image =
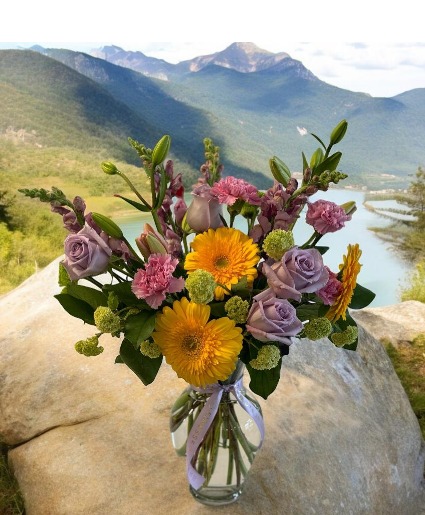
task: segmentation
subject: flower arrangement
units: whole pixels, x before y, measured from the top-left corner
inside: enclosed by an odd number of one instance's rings
[[[235,374],[243,363],[250,375],[250,390],[266,399],[278,385],[282,360],[295,338],[306,337],[315,341],[327,336],[337,346],[352,350],[356,348],[357,328],[347,309],[364,307],[373,300],[374,294],[357,283],[361,253],[358,244],[349,245],[338,270],[330,270],[322,259],[328,248],[318,244],[326,234],[342,229],[357,209],[353,201],[341,206],[323,199],[312,201],[311,196],[348,177],[337,170],[342,154],[331,149],[343,139],[348,124],[344,119],[332,130],[329,145],[313,134],[320,145],[309,160],[302,154],[302,174],[298,181],[283,161],[275,156],[269,162],[274,184],[263,192],[241,178],[223,177],[218,148],[209,138],[204,140],[206,162],[200,167],[201,175],[192,190],[192,201],[186,206],[182,176],[174,173],[172,160],[165,161],[170,149],[170,136],[165,136],[151,149],[131,139],[130,143],[139,156],[150,187],[150,199],[143,197],[127,176],[111,162],[103,162],[104,173],[123,177],[136,198],[119,197],[136,209],[152,217],[136,240],[136,250],[126,238],[118,225],[102,214],[87,212],[85,203],[79,196],[70,201],[58,188],[21,190],[25,195],[50,203],[52,210],[60,215],[69,234],[65,241],[65,257],[60,266],[60,284],[63,288],[56,298],[68,313],[96,327],[93,336],[74,345],[77,352],[91,357],[104,351],[98,340],[106,333],[123,340],[115,363],[124,363],[147,385],[153,382],[164,359],[191,387],[176,404],[172,419],[172,432],[179,428],[184,418],[203,407],[212,386],[221,384],[219,397],[231,395],[225,386],[240,380]],[[194,444],[188,462],[188,475],[192,473],[196,458],[198,479],[190,483],[197,489],[210,478],[215,465],[219,435],[235,415],[229,407],[220,413],[220,422],[204,421],[203,433]],[[305,221],[313,228],[311,236],[306,242],[294,243],[293,228],[305,211]],[[262,436],[263,430],[257,416],[259,409],[255,403],[242,400],[236,391],[237,402],[253,417]],[[227,444],[233,454],[232,462],[241,475],[244,467],[229,439]],[[234,227],[237,219],[246,224],[246,232]],[[253,449],[238,436],[248,456]],[[193,391],[205,396],[200,402]]]

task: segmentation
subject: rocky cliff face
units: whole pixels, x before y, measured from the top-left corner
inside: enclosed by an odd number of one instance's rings
[[[186,384],[164,365],[155,383],[146,388],[125,366],[113,364],[120,344],[117,339],[103,339],[104,354],[87,359],[73,351],[74,341],[91,335],[93,329],[68,316],[52,296],[57,291],[55,262],[0,300],[0,438],[15,447],[8,455],[24,496],[28,515],[129,514],[213,514],[216,510],[198,505],[188,493],[184,459],[175,455],[169,438],[168,421],[171,404]],[[298,515],[305,514],[420,515],[424,505],[424,445],[417,421],[384,349],[369,333],[362,329],[357,353],[336,348],[327,339],[316,342],[301,340],[292,346],[282,365],[282,378],[276,392],[262,404],[266,428],[265,442],[255,461],[243,495],[236,504],[219,510],[223,514],[260,513]]]

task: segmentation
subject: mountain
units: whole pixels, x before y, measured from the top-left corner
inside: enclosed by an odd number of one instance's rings
[[[117,65],[132,69],[145,75],[163,80],[170,80],[188,72],[198,72],[207,66],[214,65],[232,69],[244,73],[250,73],[267,69],[283,70],[289,67],[297,67],[300,74],[307,78],[313,79],[316,77],[298,61],[294,60],[285,52],[274,53],[260,48],[252,43],[235,42],[223,50],[209,55],[195,57],[190,60],[186,60],[174,65],[163,60],[150,57],[138,51],[128,51],[113,45],[91,50],[89,54],[95,57],[100,58]]]
[[[153,127],[142,117],[109,93],[96,82],[55,60],[30,50],[0,50],[0,96],[2,107],[0,111],[0,135],[9,130],[22,131],[33,136],[40,147],[72,147],[97,152],[101,149],[109,153],[110,149],[114,149],[116,157],[122,159],[134,159],[134,154],[127,142],[128,135],[132,134],[135,139],[145,139],[157,134]]]
[[[164,81],[155,80],[127,68],[115,65],[102,59],[96,58],[84,53],[61,49],[43,49],[43,54],[57,60],[81,74],[96,82],[115,98],[127,106],[134,114],[139,115],[147,122],[148,126],[156,128],[157,138],[166,133],[170,134],[173,140],[172,149],[174,156],[197,172],[204,159],[203,139],[208,136],[221,146],[226,147],[225,139],[221,133],[222,122],[202,105],[192,107],[185,102],[180,101],[178,91],[170,94],[163,89]],[[265,187],[270,184],[271,180],[252,168],[242,168],[237,160],[228,159],[226,163],[226,172],[239,177],[243,176],[259,187]]]
[[[235,43],[223,51],[174,65],[169,64],[167,80],[161,80],[83,53],[66,50],[42,49],[42,53],[73,69],[74,73],[97,84],[99,91],[113,99],[137,120],[142,120],[150,136],[167,133],[173,137],[172,149],[179,160],[197,168],[203,159],[202,138],[209,136],[220,146],[225,173],[243,177],[262,187],[270,183],[269,158],[275,154],[285,161],[293,171],[300,171],[302,167],[301,151],[310,156],[319,143],[306,133],[314,133],[326,140],[332,128],[344,117],[349,125],[347,136],[338,148],[344,153],[340,169],[350,175],[345,184],[376,189],[406,187],[410,180],[409,175],[424,163],[423,144],[425,137],[425,89],[419,89],[389,98],[375,98],[363,93],[357,93],[332,86],[318,79],[299,62],[282,53],[275,54],[262,50],[251,44]],[[103,48],[103,54],[108,60],[123,54],[123,49],[112,46]],[[197,67],[198,71],[188,71],[191,66]],[[130,131],[126,136],[135,137]]]
[[[204,56],[200,56],[193,59],[180,62],[176,67],[181,71],[185,71],[196,72],[210,65],[215,65],[236,70],[243,73],[255,72],[272,67],[285,60],[291,59],[286,52],[274,53],[261,49],[252,43],[247,43],[235,42],[222,51]]]
[[[165,80],[174,73],[175,66],[161,59],[149,57],[139,51],[126,51],[119,47],[114,45],[110,46],[105,46],[101,48],[90,51],[90,55],[120,66],[128,68],[141,73],[147,76],[153,77]]]

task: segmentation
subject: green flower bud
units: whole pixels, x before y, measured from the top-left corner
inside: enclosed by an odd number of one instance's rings
[[[116,166],[111,162],[103,162],[101,165],[103,172],[109,175],[114,175],[118,173],[118,170]]]
[[[245,202],[242,207],[240,213],[244,218],[251,219],[257,215],[259,211],[259,207],[255,206],[253,206],[249,203]]]
[[[75,350],[79,353],[88,357],[98,355],[104,351],[104,349],[102,346],[98,346],[99,341],[97,335],[83,340],[78,341],[75,345]]]
[[[198,304],[207,304],[213,300],[214,296],[214,291],[217,285],[213,276],[210,272],[200,269],[198,269],[188,275],[185,284],[187,290],[192,301]]]
[[[270,370],[276,367],[279,363],[281,357],[279,348],[274,345],[265,345],[259,349],[257,357],[249,362],[249,364],[253,369],[258,370]]]
[[[349,326],[342,332],[334,333],[330,336],[332,341],[336,346],[340,347],[351,344],[355,342],[358,336],[358,330],[356,326]]]
[[[249,305],[248,301],[244,300],[238,296],[233,296],[226,302],[224,307],[227,314],[229,318],[233,320],[238,324],[242,324],[246,322],[248,315],[249,309]]]
[[[348,124],[346,120],[342,120],[332,131],[330,138],[330,142],[333,146],[334,145],[340,142],[343,138],[344,137],[348,127]]]
[[[295,244],[293,235],[291,231],[285,231],[281,229],[277,229],[272,231],[268,234],[264,240],[263,245],[263,249],[269,256],[277,261],[281,259],[285,252],[294,246]]]
[[[169,135],[164,135],[157,143],[154,148],[152,152],[152,165],[153,169],[164,161],[169,151],[171,143],[171,139]]]
[[[352,215],[357,209],[355,201],[349,201],[339,206],[344,210],[347,215]]]
[[[122,231],[118,225],[109,218],[101,214],[93,212],[92,217],[94,221],[100,228],[102,230],[107,234],[113,238],[122,239],[123,235]]]
[[[121,326],[121,321],[119,316],[113,313],[113,311],[108,307],[103,306],[99,306],[94,313],[94,319],[96,327],[103,333],[115,333],[119,331]]]
[[[143,355],[152,359],[157,358],[162,354],[160,347],[155,343],[148,340],[144,340],[140,345],[140,351]]]
[[[311,340],[316,340],[327,337],[332,331],[332,325],[328,318],[321,317],[309,321],[304,327],[304,332],[306,337]]]

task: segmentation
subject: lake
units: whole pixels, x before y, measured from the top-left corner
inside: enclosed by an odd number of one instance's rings
[[[364,208],[363,204],[364,198],[364,192],[339,189],[332,189],[325,192],[319,192],[311,199],[316,200],[320,198],[342,204],[351,200],[356,202],[357,210],[354,214],[351,221],[347,222],[345,227],[338,232],[325,235],[320,241],[320,245],[329,246],[329,250],[324,256],[324,262],[334,272],[338,271],[338,266],[342,261],[342,255],[346,253],[347,245],[358,243],[363,253],[360,261],[362,268],[358,278],[358,282],[376,293],[376,297],[371,306],[383,306],[398,303],[400,299],[400,289],[405,286],[412,267],[411,263],[403,260],[390,246],[375,235],[368,227],[384,227],[389,225],[390,221]],[[146,216],[141,214],[116,220],[131,243],[138,236],[143,229],[143,225],[147,220]],[[295,226],[294,233],[296,243],[302,245],[312,233],[310,228],[301,218]],[[246,228],[245,221],[240,217],[236,218],[241,219],[236,226],[245,232]]]

